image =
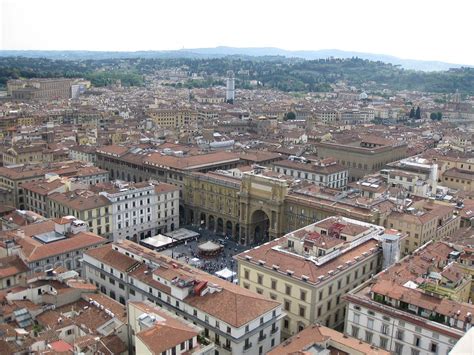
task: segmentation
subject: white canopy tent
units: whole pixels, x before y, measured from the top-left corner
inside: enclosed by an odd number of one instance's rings
[[[236,272],[234,272],[226,267],[226,268],[223,269],[219,271],[215,272],[215,275],[219,277],[228,281],[230,281],[236,274]]]

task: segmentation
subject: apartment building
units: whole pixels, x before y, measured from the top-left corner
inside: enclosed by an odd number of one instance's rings
[[[96,159],[96,151],[97,147],[93,146],[83,145],[82,144],[69,148],[69,155],[70,159],[89,163],[95,163]]]
[[[18,286],[26,286],[28,267],[22,259],[17,255],[13,255],[0,258],[0,290]]]
[[[347,336],[335,330],[319,325],[312,325],[299,332],[297,335],[293,336],[268,353],[268,355],[284,355],[313,353],[316,354],[340,354],[363,355],[389,355],[389,352],[381,349],[375,348],[369,344]]]
[[[184,177],[184,194],[185,216],[187,223],[189,223],[201,226],[219,234],[224,234],[233,238],[238,238],[240,231],[240,201],[241,179],[230,174],[209,172],[205,174],[201,173],[193,173]]]
[[[407,153],[407,143],[375,137],[363,137],[361,138],[356,138],[346,141],[328,141],[315,143],[319,159],[331,157],[336,159],[338,163],[345,167],[349,170],[349,178],[354,181],[368,174],[373,173],[383,168],[386,164],[406,157]]]
[[[332,109],[319,109],[314,112],[315,117],[325,123],[332,123],[340,120],[340,113],[338,110]]]
[[[53,218],[59,218],[65,216],[72,216],[85,222],[90,232],[106,237],[104,238],[112,239],[112,221],[111,214],[112,204],[107,198],[93,191],[84,189],[77,189],[77,190],[65,192],[56,192],[48,195],[48,202],[50,213]]]
[[[344,124],[351,124],[349,125],[368,123],[375,119],[375,110],[371,109],[346,109],[340,111],[339,121]]]
[[[46,144],[35,144],[37,145],[23,146],[13,146],[4,151],[3,152],[3,166],[9,166],[21,164],[27,164],[42,163],[52,161],[53,157],[52,152],[47,150]]]
[[[273,170],[278,173],[291,176],[297,179],[302,179],[308,181],[317,185],[337,189],[346,187],[348,178],[348,169],[339,164],[333,159],[329,158],[314,162],[301,157],[294,157],[291,159],[278,161],[273,163]]]
[[[456,343],[473,324],[472,315],[474,311],[474,306],[467,302],[472,281],[469,275],[465,275],[456,263],[462,251],[457,248],[441,242],[435,242],[427,245],[417,251],[353,290],[346,296],[347,304],[345,327],[346,334],[398,355],[410,353],[419,355],[438,354],[448,354]]]
[[[165,233],[179,228],[179,189],[173,185],[162,183],[140,182],[141,183],[125,182],[117,180],[112,183],[96,185],[93,189],[110,201],[111,207],[109,210],[111,219],[112,232],[112,238],[115,242],[120,239],[130,239],[138,242],[143,239],[161,233]]]
[[[84,251],[104,244],[107,240],[93,233],[87,232],[87,225],[82,221],[71,217],[67,217],[30,224],[8,232],[7,238],[3,237],[4,241],[1,253],[7,255],[18,255],[28,267],[28,274],[42,273],[57,267],[64,267],[69,270],[81,271],[81,262]]]
[[[71,88],[72,80],[68,79],[16,79],[7,81],[7,89],[8,95],[15,99],[23,100],[50,99],[67,99],[71,97]]]
[[[237,255],[239,285],[282,303],[286,315],[283,321],[282,335],[285,340],[311,324],[319,323],[332,328],[342,328],[345,314],[345,303],[342,298],[349,291],[368,279],[380,270],[384,256],[389,264],[397,259],[396,250],[394,255],[383,254],[381,246],[384,242],[384,228],[379,226],[342,217],[330,217],[290,233],[280,238]]]
[[[90,184],[108,181],[108,171],[79,162],[68,161],[66,162],[56,162],[44,164],[27,165],[4,167],[0,167],[0,188],[4,189],[13,205],[20,209],[25,209],[25,194],[22,187],[22,183],[38,181],[44,179],[48,179],[55,175],[62,177],[74,178],[76,182]]]
[[[190,156],[178,156],[164,155],[151,148],[131,148],[123,146],[113,145],[101,147],[97,152],[97,166],[108,171],[111,179],[117,179],[136,182],[147,181],[151,179],[171,184],[177,186],[182,190],[184,185],[183,180],[185,175],[190,172],[205,172],[220,169],[226,169],[235,168],[240,162],[238,153],[224,152],[219,152]]]
[[[142,355],[152,355],[157,354],[170,355],[174,354],[178,355],[191,353],[198,355],[215,355],[215,347],[212,342],[206,345],[200,344],[198,335],[202,332],[201,328],[166,310],[149,301],[131,301],[127,303],[127,312],[132,344],[132,348],[134,353]]]
[[[264,354],[280,343],[280,322],[283,315],[280,303],[266,298],[225,281],[146,248],[128,240],[122,240],[90,251],[84,255],[83,270],[85,278],[96,286],[104,293],[124,304],[126,300],[133,302],[149,301],[180,316],[204,329],[203,336],[213,341],[219,354]]]
[[[439,240],[444,237],[453,235],[460,227],[461,217],[456,214],[456,210],[454,206],[441,204],[431,201],[422,200],[416,203],[402,211],[394,211],[389,214],[385,223],[386,227],[397,229],[407,235],[401,246],[402,255],[406,255],[412,252],[431,240]]]
[[[474,192],[474,170],[463,170],[456,168],[451,168],[446,170],[443,175],[441,179],[443,185],[448,187],[452,189],[469,192]]]
[[[157,125],[164,128],[187,128],[191,129],[197,122],[198,112],[194,110],[190,109],[156,109],[148,112],[149,115],[155,123]]]
[[[422,197],[435,196],[437,192],[438,182],[438,165],[428,160],[421,157],[411,157],[387,164],[387,169],[382,170],[381,174],[387,178],[387,182],[390,186],[402,188],[411,195],[419,196]]]
[[[24,192],[25,209],[34,212],[47,218],[51,216],[48,197],[51,194],[56,192],[61,193],[78,189],[83,189],[88,186],[84,184],[74,182],[73,179],[61,178],[55,174],[47,174],[45,179],[38,180],[33,182],[27,182],[22,184],[22,188]]]

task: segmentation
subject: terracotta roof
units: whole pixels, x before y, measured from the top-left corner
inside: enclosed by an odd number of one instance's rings
[[[304,329],[296,335],[285,341],[266,354],[268,355],[301,354],[312,354],[313,352],[309,350],[312,346],[320,344],[324,347],[326,342],[329,350],[331,350],[331,354],[349,354],[353,353],[371,355],[389,355],[390,352],[372,347],[370,344],[361,341],[355,338],[347,336],[335,330],[322,326],[312,325]]]
[[[115,145],[110,145],[106,146],[103,146],[97,149],[97,153],[105,154],[110,155],[119,156],[119,157],[125,154],[129,149],[128,147]]]
[[[142,302],[133,302],[134,305],[144,311],[157,314],[162,320],[158,321],[150,327],[137,333],[136,335],[147,347],[152,354],[161,354],[162,352],[175,347],[182,343],[187,341],[198,335],[198,331],[185,324],[184,322],[177,319],[166,313],[161,311],[157,308],[152,308]]]
[[[26,264],[21,260],[19,256],[15,255],[13,256],[8,256],[0,259],[0,279],[16,275],[20,273],[25,273],[29,270]]]
[[[40,195],[45,196],[50,192],[66,184],[60,180],[62,179],[57,179],[50,182],[49,182],[45,180],[41,181],[27,182],[23,183],[22,186],[23,189],[31,191]]]
[[[32,238],[27,237],[18,239],[17,242],[22,248],[21,252],[24,257],[29,263],[47,258],[53,256],[62,254],[102,244],[106,242],[107,240],[93,233],[87,232],[81,232],[67,238],[50,243],[44,244]]]
[[[127,346],[117,335],[112,334],[102,338],[99,343],[98,346],[97,350],[103,353],[104,354],[108,354],[112,355],[121,354],[128,351],[128,347]]]
[[[447,298],[440,298],[431,296],[417,289],[413,289],[400,285],[396,282],[385,280],[378,280],[371,288],[372,292],[392,298],[428,310],[433,311],[451,318],[457,318],[464,320],[468,314],[474,314],[474,305],[466,303],[451,300]]]
[[[222,164],[228,162],[239,162],[239,156],[237,153],[223,152],[217,152],[215,153],[209,153],[196,156],[182,157],[166,156],[159,153],[152,153],[144,162],[151,165],[158,166],[168,167],[180,170],[193,170],[214,165]]]
[[[300,278],[304,276],[308,277],[308,282],[314,283],[319,282],[318,277],[328,275],[328,271],[336,271],[338,266],[345,266],[346,262],[353,261],[356,256],[361,256],[365,252],[378,251],[378,241],[371,239],[349,251],[319,266],[314,263],[299,256],[281,252],[272,248],[278,245],[286,245],[288,237],[282,237],[277,240],[271,242],[237,255],[235,258],[243,261],[247,261],[246,256],[252,257],[252,262],[256,263],[260,260],[264,261],[265,265],[260,267],[271,270],[273,265],[279,266],[279,271],[273,271],[286,275],[286,270],[294,271],[291,277]]]
[[[157,185],[155,185],[155,192],[159,194],[160,193],[165,193],[170,192],[179,191],[179,188],[173,185],[165,183],[161,183]]]
[[[50,195],[49,199],[55,202],[73,209],[76,210],[83,211],[102,207],[110,205],[111,203],[106,197],[95,193],[89,190],[77,190],[73,191],[67,192],[62,193],[56,192]]]
[[[85,254],[90,256],[106,264],[111,266],[116,269],[125,272],[135,266],[141,264],[137,260],[118,252],[112,249],[112,244],[106,244],[106,245],[86,251]]]
[[[288,160],[282,160],[273,163],[274,166],[282,167],[287,168],[304,171],[312,173],[321,174],[332,174],[349,170],[343,166],[339,164],[334,164],[322,166],[313,162],[305,163]]]

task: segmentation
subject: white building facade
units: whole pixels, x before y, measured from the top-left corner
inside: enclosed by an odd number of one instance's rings
[[[125,239],[132,239],[138,242],[139,240],[179,228],[179,188],[168,184],[147,182],[137,183],[132,183],[120,181],[114,181],[113,188],[99,193],[111,201],[112,205],[112,232],[114,241]]]

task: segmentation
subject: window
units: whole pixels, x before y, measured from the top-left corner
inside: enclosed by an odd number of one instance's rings
[[[414,345],[418,347],[420,346],[421,338],[419,336],[415,336],[414,339]]]
[[[404,331],[400,329],[397,329],[396,336],[397,339],[399,340],[403,340],[404,338]]]
[[[359,328],[355,326],[352,326],[352,330],[351,334],[353,338],[354,337],[357,338],[358,336]]]
[[[260,286],[263,282],[263,275],[259,274],[257,276],[257,281],[259,285],[260,283]]]
[[[318,307],[317,316],[320,317],[322,312],[322,307],[320,306]]]
[[[287,284],[285,286],[285,292],[287,295],[291,295],[291,286]]]
[[[284,319],[284,328],[287,329],[289,328],[289,319]]]
[[[244,277],[245,279],[249,279],[249,270],[245,269],[244,272]]]
[[[367,323],[367,328],[369,329],[373,329],[374,325],[374,320],[370,318],[368,318]]]
[[[368,331],[365,331],[365,342],[369,343],[370,344],[372,343],[373,333]]]
[[[395,342],[397,343],[395,343],[395,347],[394,351],[396,355],[402,355],[403,353],[403,344]]]
[[[284,309],[287,311],[289,311],[291,306],[291,302],[287,300],[285,300],[284,303]]]
[[[319,294],[319,301],[321,301],[323,297],[323,291],[320,291]]]
[[[434,353],[437,353],[438,349],[438,344],[433,342],[430,345],[430,351]]]
[[[306,291],[301,290],[300,293],[300,298],[302,301],[306,301]]]
[[[353,322],[357,324],[359,324],[360,320],[360,315],[358,313],[354,313]]]
[[[132,289],[130,289],[129,292],[130,295],[135,295],[135,291]]]
[[[381,331],[381,333],[387,335],[389,332],[389,325],[387,324],[382,324]]]
[[[277,285],[277,281],[275,279],[271,279],[271,287],[274,291],[275,290]]]
[[[382,349],[386,349],[387,347],[388,342],[388,338],[382,337],[380,337],[380,346]]]
[[[305,317],[305,307],[300,306],[299,309],[299,316],[301,317]]]
[[[419,350],[412,348],[411,349],[411,355],[419,355],[420,351],[419,353]]]

